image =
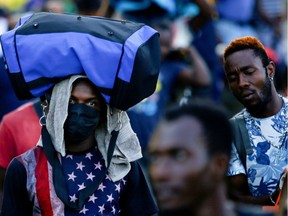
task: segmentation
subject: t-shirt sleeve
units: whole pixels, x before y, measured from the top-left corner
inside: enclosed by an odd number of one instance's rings
[[[131,162],[131,169],[128,175],[127,186],[123,195],[120,199],[121,211],[121,216],[148,216],[153,215],[158,212],[158,209],[149,187],[146,180],[141,168],[138,162]]]
[[[240,174],[246,174],[245,169],[240,159],[239,155],[235,146],[233,142],[232,147],[231,154],[229,164],[228,173],[227,171],[227,176],[232,176]]]
[[[26,171],[23,165],[15,158],[11,162],[8,167],[5,178],[4,183],[4,192],[2,208],[1,212],[1,216],[13,216],[17,215],[28,216],[32,216],[33,206],[32,202],[29,199],[28,193],[26,187],[27,176]]]
[[[5,115],[0,125],[0,149],[3,149],[0,152],[0,166],[4,168],[8,168],[7,167],[15,155],[15,151],[14,147],[15,145],[13,136],[7,123],[6,124],[6,120]],[[5,151],[2,151],[4,150],[5,148]]]

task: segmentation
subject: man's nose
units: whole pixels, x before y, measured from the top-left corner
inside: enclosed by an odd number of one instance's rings
[[[245,87],[249,86],[249,80],[245,74],[240,74],[239,77],[239,83],[238,83],[240,87]]]
[[[165,159],[159,159],[156,163],[150,166],[150,174],[153,181],[160,181],[167,180],[171,174],[171,172],[169,170],[169,162]]]

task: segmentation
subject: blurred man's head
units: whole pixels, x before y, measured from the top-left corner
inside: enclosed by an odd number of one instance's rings
[[[102,2],[105,2],[101,0],[74,0],[75,5],[77,9],[77,13],[81,15],[98,16],[103,16],[103,14],[101,14],[100,10]]]
[[[158,31],[160,35],[160,39],[161,57],[163,59],[165,58],[171,49],[172,39],[173,35],[172,34],[172,17],[166,9],[161,7],[156,3],[151,2],[148,7],[125,11],[122,14],[122,18],[130,21],[144,23]]]
[[[181,106],[168,111],[164,119],[159,125],[152,138],[149,147],[149,152],[151,155],[151,161],[149,171],[154,191],[161,211],[173,212],[177,214],[185,215],[185,213],[196,211],[199,206],[210,196],[215,193],[219,184],[223,184],[228,165],[232,139],[232,134],[229,121],[225,112],[214,104],[195,103]]]

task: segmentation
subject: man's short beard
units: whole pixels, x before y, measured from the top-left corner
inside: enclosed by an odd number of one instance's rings
[[[249,110],[247,111],[251,110],[255,110],[259,111],[266,108],[266,105],[271,101],[272,95],[272,87],[271,82],[268,76],[267,72],[266,70],[266,75],[265,84],[263,88],[260,92],[259,97],[259,102],[256,104],[246,108]]]

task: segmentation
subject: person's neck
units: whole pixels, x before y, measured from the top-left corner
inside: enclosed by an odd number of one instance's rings
[[[74,153],[79,153],[87,151],[90,149],[92,149],[96,144],[96,142],[94,136],[91,136],[89,137],[85,140],[80,143],[65,143],[66,149],[67,152]]]
[[[222,184],[215,190],[215,193],[210,195],[202,204],[194,215],[197,216],[204,216],[208,215],[219,216],[236,216],[232,203],[227,199],[225,186],[226,185]]]
[[[273,91],[272,94],[271,100],[267,103],[256,108],[256,107],[253,109],[247,109],[251,116],[258,118],[264,118],[272,116],[279,112],[281,110],[283,103],[283,101],[276,91]]]

